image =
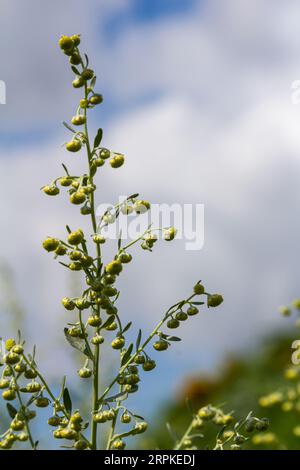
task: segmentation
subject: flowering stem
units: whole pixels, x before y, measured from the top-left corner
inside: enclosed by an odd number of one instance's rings
[[[27,364],[36,374],[39,378],[43,384],[48,394],[52,400],[54,404],[58,404],[58,400],[54,395],[49,386],[42,375],[32,362],[28,360],[26,356],[23,353],[22,357],[23,359]],[[64,416],[69,419],[70,418],[69,414],[66,410],[65,407],[60,405],[60,409]],[[80,434],[83,440],[88,443],[89,448],[91,445],[87,438],[82,434]]]
[[[157,333],[161,327],[165,322],[178,308],[178,307],[182,302],[178,302],[175,306],[171,307],[165,314],[163,318],[156,326],[152,332],[142,345],[142,346],[138,348],[134,355],[130,357],[128,361],[121,367],[118,374],[111,383],[105,390],[101,396],[98,401],[98,406],[103,400],[107,394],[115,384],[119,377],[136,358],[145,348],[152,339]],[[189,298],[183,301],[184,304],[188,302],[197,294],[192,294]]]
[[[92,449],[97,449],[97,423],[93,419],[94,412],[97,410],[97,405],[99,389],[99,373],[100,351],[100,345],[98,344],[94,346],[93,380],[93,389],[91,427],[91,441]],[[87,110],[85,107],[84,111],[85,121],[85,132],[86,146],[88,159],[90,184],[93,185],[93,177],[91,164],[92,154],[89,138],[87,120]],[[97,231],[97,226],[95,210],[94,194],[93,190],[90,195],[91,219],[94,233],[98,232]],[[101,273],[101,249],[99,244],[96,244],[97,256],[97,273],[100,277]],[[85,99],[88,100],[88,93],[87,86],[85,83]],[[97,315],[100,315],[100,308],[101,307],[97,306]]]
[[[174,450],[181,450],[181,449],[183,445],[185,440],[189,437],[191,432],[193,428],[193,420],[192,420],[186,431],[183,435],[180,441],[175,445]]]
[[[36,450],[36,448],[31,432],[29,424],[28,419],[29,418],[25,417],[25,425],[29,440],[32,450]],[[20,392],[18,387],[17,382],[16,383],[16,391],[17,395],[21,410],[24,411],[25,411],[26,407],[24,406]],[[13,376],[15,380],[16,381],[16,378],[14,371],[11,372],[13,372]]]

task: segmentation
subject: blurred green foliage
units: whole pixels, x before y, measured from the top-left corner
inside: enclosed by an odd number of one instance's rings
[[[173,447],[173,440],[166,428],[166,423],[170,423],[173,430],[178,437],[182,435],[190,422],[191,416],[186,403],[187,399],[195,411],[202,406],[209,404],[220,406],[227,412],[233,411],[236,419],[242,419],[252,410],[258,417],[268,417],[270,421],[270,428],[267,432],[276,434],[276,443],[266,446],[273,449],[300,449],[300,437],[293,436],[293,428],[300,423],[300,413],[294,410],[287,412],[282,411],[281,404],[273,408],[261,408],[258,403],[260,397],[278,390],[284,390],[290,385],[284,378],[284,369],[291,364],[292,343],[296,338],[296,332],[286,331],[269,337],[264,340],[262,345],[256,347],[255,350],[237,358],[232,358],[226,362],[215,378],[202,376],[186,379],[176,400],[171,403],[166,403],[160,410],[155,419],[156,425],[148,435],[147,442],[143,441],[143,447],[169,449]],[[203,449],[212,447],[215,443],[217,433],[219,428],[215,425],[209,424],[205,429],[205,437],[197,442],[199,447]],[[262,446],[254,446],[251,437],[245,447],[263,449],[267,447]]]

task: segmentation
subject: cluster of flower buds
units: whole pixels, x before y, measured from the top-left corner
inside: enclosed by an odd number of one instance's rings
[[[265,418],[260,419],[249,414],[246,418],[240,421],[236,421],[232,413],[226,413],[219,407],[215,407],[210,404],[199,409],[197,413],[193,415],[192,421],[187,431],[182,439],[177,446],[177,449],[194,450],[198,448],[194,443],[197,438],[203,438],[203,434],[196,433],[199,431],[203,432],[207,423],[209,422],[221,427],[221,429],[218,433],[215,445],[214,450],[223,450],[228,448],[232,450],[237,450],[241,449],[243,444],[249,440],[249,435],[255,431],[258,432],[262,432],[268,429],[269,423],[267,419]]]
[[[58,183],[63,187],[69,187],[68,191],[71,204],[80,205],[82,206],[80,210],[82,215],[89,215],[91,212],[91,208],[89,199],[91,194],[96,190],[96,186],[91,180],[89,176],[85,175],[80,177],[67,175],[68,176],[60,177],[49,184],[41,188],[45,194],[52,196],[56,196],[60,193],[60,189]]]
[[[113,152],[106,148],[99,147],[101,148],[95,148],[93,151],[93,156],[91,162],[91,167],[92,173],[95,173],[97,168],[104,166],[106,161],[108,160],[111,167],[115,169],[119,168],[124,164],[125,160],[125,158],[123,154],[117,152]]]
[[[180,303],[175,310],[171,312],[168,316],[168,320],[166,324],[169,329],[177,329],[180,325],[181,322],[185,322],[188,318],[197,315],[199,312],[199,306],[204,305],[205,302],[194,301],[191,297],[191,299]],[[205,295],[207,298],[207,307],[216,307],[220,305],[223,301],[223,297],[219,294],[210,294],[205,291],[205,287],[199,281],[194,287],[193,293],[192,297],[197,296]],[[161,351],[167,349],[168,343],[166,345],[166,338],[164,338],[163,342],[155,343],[154,348]]]
[[[35,369],[33,359],[27,359],[24,354],[24,345],[19,337],[17,344],[14,339],[8,339],[5,343],[5,351],[2,356],[1,365],[4,366],[0,381],[0,389],[2,392],[2,397],[6,402],[19,402],[19,411],[10,403],[8,405],[8,410],[12,420],[9,428],[2,436],[0,442],[0,448],[5,449],[10,449],[16,441],[24,442],[29,439],[28,430],[28,423],[36,417],[36,412],[28,407],[32,403],[38,408],[46,408],[49,404],[49,399],[43,395],[44,388],[37,380],[37,373]],[[22,397],[26,395],[31,395],[26,405],[23,406]]]
[[[72,415],[68,417],[55,414],[48,419],[49,426],[57,428],[53,431],[53,435],[55,439],[65,439],[69,441],[73,441],[72,447],[78,450],[84,450],[88,448],[89,444],[87,440],[83,438],[81,432],[87,427],[87,423],[83,423],[83,419],[78,409]]]
[[[126,432],[126,436],[134,436],[146,432],[148,425],[145,421],[136,421],[134,427],[129,430]],[[124,450],[126,446],[125,442],[122,438],[117,436],[113,437],[112,442],[110,448],[113,450]],[[124,415],[128,423],[131,422],[131,417],[128,413],[124,413],[121,418],[121,421]],[[126,421],[122,421],[124,424]]]
[[[55,256],[68,256],[70,262],[68,265],[61,263],[73,271],[78,271],[82,270],[86,271],[93,266],[93,259],[88,253],[85,242],[84,235],[81,229],[79,229],[73,232],[70,231],[66,242],[52,237],[47,237],[43,242],[43,246],[45,250],[49,252],[53,252]],[[73,308],[69,308],[70,310]]]

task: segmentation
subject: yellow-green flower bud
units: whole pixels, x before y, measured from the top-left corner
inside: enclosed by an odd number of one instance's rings
[[[101,325],[102,321],[100,317],[101,316],[95,315],[93,315],[89,317],[87,321],[88,324],[93,327],[99,327]]]
[[[123,347],[125,343],[125,339],[122,337],[118,337],[114,339],[111,344],[112,348],[117,350],[122,348]]]
[[[12,352],[10,352],[2,358],[6,364],[12,365],[16,364],[20,361],[20,357],[19,355]]]
[[[13,346],[12,351],[13,353],[18,354],[22,354],[24,351],[24,349],[22,345],[20,344],[16,344],[18,345]]]
[[[139,434],[143,433],[147,430],[148,426],[149,425],[145,422],[138,422],[140,423],[136,423],[135,427],[134,430],[135,428],[135,433]]]
[[[106,265],[105,269],[106,273],[111,274],[117,275],[121,272],[123,268],[122,269],[122,264],[119,260],[115,260]]]
[[[62,305],[66,308],[64,309],[70,310],[68,311],[74,310],[75,306],[74,300],[73,302],[71,299],[67,298],[63,298],[62,301]]]
[[[101,158],[105,160],[109,158],[111,154],[111,152],[107,149],[103,148],[103,150],[102,148],[99,154]]]
[[[77,53],[72,53],[72,54],[69,59],[70,64],[75,65],[79,65],[81,62],[81,58],[79,54]]]
[[[131,418],[132,419],[130,414],[126,412],[124,412],[121,417],[121,421],[123,424],[127,424],[131,422]]]
[[[123,155],[119,154],[118,154],[114,156],[109,162],[112,168],[117,168],[121,167],[124,163],[125,159]]]
[[[79,377],[84,378],[90,378],[92,374],[92,371],[88,368],[84,367],[82,368],[78,371],[78,373]]]
[[[51,426],[56,427],[60,425],[61,419],[60,417],[55,415],[55,416],[50,417],[48,420],[48,424]]]
[[[82,266],[80,262],[74,262],[69,264],[69,269],[73,271],[80,271],[82,268]]]
[[[78,47],[80,43],[80,35],[76,34],[78,35],[72,35],[71,38],[73,42],[75,47]]]
[[[194,287],[193,290],[196,295],[203,295],[205,293],[205,289],[203,285],[201,283],[197,283]]]
[[[73,125],[77,125],[77,126],[85,124],[86,120],[86,117],[83,115],[77,115],[73,117],[71,121]]]
[[[171,329],[175,329],[179,327],[180,323],[177,319],[172,319],[174,318],[170,319],[167,323],[167,327]]]
[[[48,407],[49,403],[49,400],[45,397],[41,397],[43,396],[36,398],[35,402],[34,402],[36,406],[40,408],[44,408]]]
[[[74,79],[72,83],[73,87],[76,88],[80,88],[84,86],[85,85],[85,81],[80,77],[79,77],[75,79]]]
[[[92,105],[97,105],[102,103],[103,101],[103,96],[100,94],[95,94],[89,99],[91,100],[89,100]]]
[[[187,309],[187,313],[189,316],[193,316],[195,315],[199,312],[198,308],[194,307],[195,306],[191,306]]]
[[[5,347],[7,351],[10,351],[15,345],[16,344],[14,339],[11,338],[9,339],[5,342]]]
[[[62,179],[61,177],[59,181],[61,185],[61,186],[66,187],[70,186],[71,185],[73,180],[71,179],[73,178],[67,177],[62,177]]]
[[[82,71],[81,76],[85,81],[87,81],[92,79],[94,75],[94,71],[90,69],[86,69]]]
[[[58,240],[54,238],[46,238],[43,243],[43,247],[46,251],[51,252],[56,250],[59,245],[59,240]]]
[[[92,344],[97,345],[103,344],[104,340],[104,337],[100,335],[96,334],[91,340]]]
[[[99,234],[97,234],[93,236],[93,241],[98,244],[102,244],[105,243],[106,240],[104,236]]]
[[[149,371],[153,370],[156,366],[156,364],[154,360],[146,360],[143,364],[142,366],[144,371]]]
[[[79,230],[70,233],[68,237],[68,243],[72,245],[78,245],[83,242],[84,238],[84,235],[81,229],[77,229]]]
[[[85,202],[86,198],[85,192],[82,189],[75,192],[70,195],[70,202],[75,205],[79,205]]]
[[[10,425],[10,428],[15,431],[19,431],[24,429],[25,425],[25,422],[21,420],[14,418]]]
[[[174,227],[170,227],[169,229],[164,230],[164,239],[167,241],[171,241],[175,238],[177,231]]]
[[[41,385],[37,382],[32,382],[28,384],[27,384],[25,388],[26,392],[29,393],[36,393],[40,391],[41,389]]]
[[[209,295],[207,299],[207,306],[210,307],[216,307],[220,305],[223,301],[223,299],[222,295],[218,294],[211,294],[213,295]]]
[[[158,341],[153,344],[153,348],[158,351],[163,351],[167,349],[169,345],[168,344],[166,341],[162,340],[161,340],[159,341]]]
[[[11,382],[7,379],[2,378],[1,380],[0,378],[0,389],[5,389],[9,387],[10,383]]]
[[[10,390],[4,390],[2,393],[2,398],[7,401],[13,401],[16,397],[16,391],[14,390],[8,389]]]
[[[74,138],[76,139],[74,139],[66,144],[66,149],[71,152],[77,152],[81,150],[82,146],[82,142],[78,139]]]
[[[54,184],[52,185],[48,185],[43,187],[42,189],[45,194],[50,196],[54,196],[58,195],[60,191],[58,187]]]
[[[112,449],[117,450],[124,450],[126,446],[125,442],[121,439],[117,439],[115,440],[114,440],[111,446]]]
[[[69,37],[64,35],[62,36],[61,36],[59,40],[59,44],[60,48],[64,51],[69,51],[73,49],[75,44],[71,37]]]
[[[118,256],[118,260],[123,264],[127,264],[127,263],[131,262],[132,258],[131,254],[125,252],[121,252]]]
[[[82,109],[84,109],[88,108],[89,102],[87,99],[81,99],[79,104]]]

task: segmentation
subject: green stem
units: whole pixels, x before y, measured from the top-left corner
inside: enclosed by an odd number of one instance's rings
[[[117,403],[115,415],[112,421],[112,422],[107,443],[107,445],[106,450],[110,450],[111,446],[114,436],[116,425],[119,413],[121,401],[119,400],[118,399]],[[123,387],[124,386],[120,385],[119,390],[120,393],[122,393],[123,389]],[[120,354],[120,358],[121,360],[121,356]]]
[[[32,448],[32,450],[36,450],[36,448],[31,432],[29,424],[27,417],[25,417],[25,425],[26,429],[29,439],[30,444]],[[26,411],[26,408],[24,404],[23,403],[21,395],[18,388],[17,381],[16,383],[16,391],[18,399],[20,406],[21,411]],[[14,372],[13,371],[13,376],[16,382],[16,377]]]
[[[92,449],[97,449],[97,423],[93,419],[94,412],[98,411],[97,410],[98,397],[99,389],[99,371],[100,349],[100,345],[95,345],[94,348],[93,380],[92,414],[91,415],[91,439]],[[84,127],[85,129],[86,146],[88,159],[90,184],[94,185],[93,184],[93,178],[91,165],[92,161],[92,152],[89,139],[87,120],[87,108],[84,109],[85,123]],[[94,233],[98,232],[97,231],[97,226],[95,210],[94,192],[92,191],[90,195],[91,217],[92,224]],[[96,244],[97,258],[97,273],[99,277],[101,274],[101,249],[99,244]],[[85,85],[85,99],[88,100],[88,96],[87,85]],[[100,315],[100,308],[101,307],[97,306],[97,314]]]
[[[193,420],[192,420],[186,431],[183,435],[181,439],[176,445],[174,448],[174,450],[181,450],[182,447],[184,443],[185,439],[187,439],[189,436],[193,428]]]

